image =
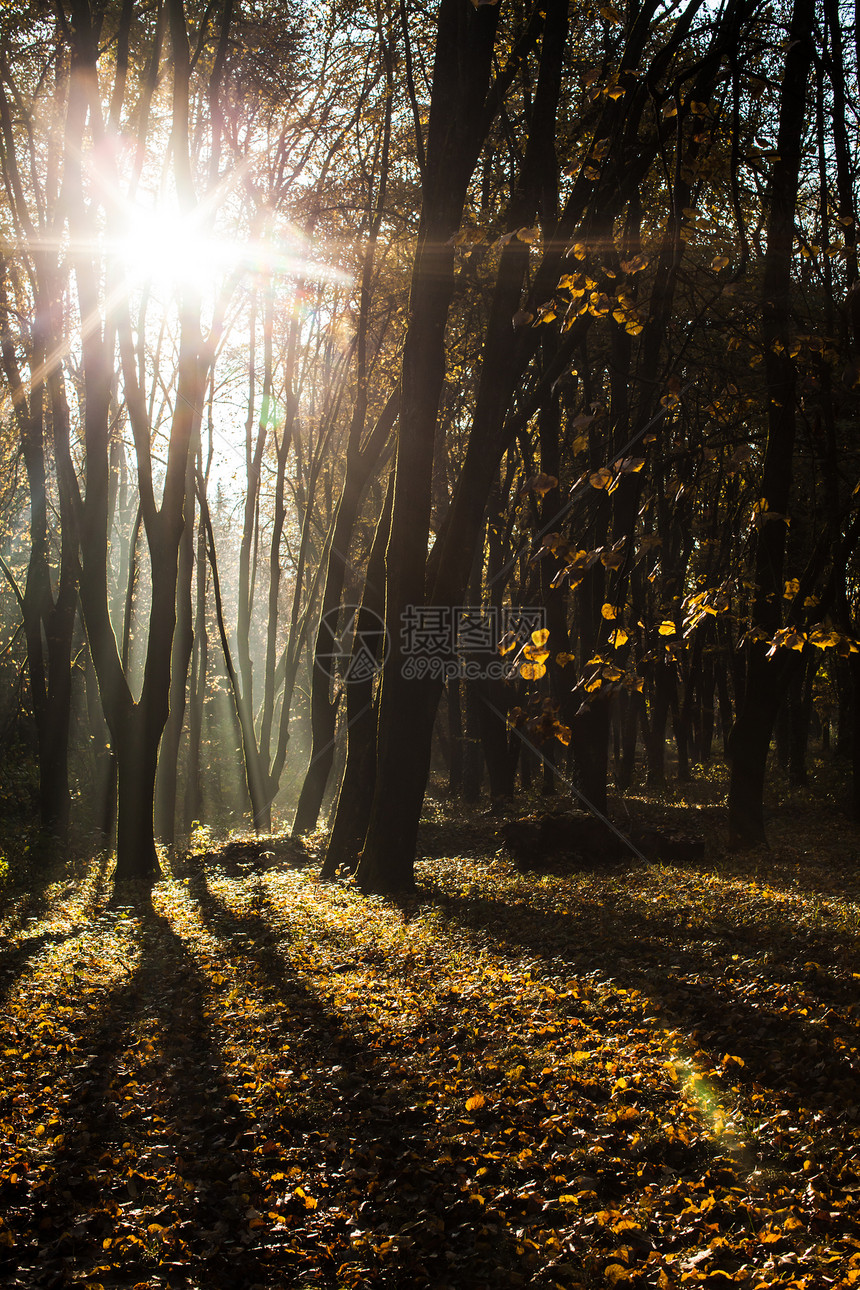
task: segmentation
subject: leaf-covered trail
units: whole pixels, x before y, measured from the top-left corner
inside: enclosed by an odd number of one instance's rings
[[[859,906],[789,865],[770,883],[735,869],[646,867],[524,878],[493,856],[439,859],[419,865],[422,895],[407,906],[367,900],[348,887],[321,885],[308,867],[242,871],[215,854],[189,857],[143,907],[101,913],[92,883],[58,891],[41,921],[8,931],[0,971],[2,1062],[0,1280],[8,1286],[248,1288],[339,1287],[668,1286],[679,1284],[818,1287],[860,1284],[860,1062],[858,1058]]]

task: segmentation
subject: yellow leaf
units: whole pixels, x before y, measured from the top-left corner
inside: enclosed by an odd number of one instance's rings
[[[610,635],[609,642],[615,649],[619,648],[625,644],[629,638],[627,633],[624,629],[619,627],[614,630]]]
[[[547,493],[551,491],[558,486],[558,479],[554,476],[543,473],[541,473],[528,482],[527,487],[531,487],[536,494],[542,497]]]
[[[730,262],[730,257],[723,255],[717,255],[711,263],[711,270],[718,271],[728,266]]]
[[[541,647],[545,645],[549,638],[550,633],[548,629],[544,628],[534,631],[531,635],[531,640],[535,646]]]
[[[633,274],[642,270],[648,265],[648,259],[645,255],[639,254],[628,260],[621,262],[621,267],[625,274]]]
[[[525,663],[520,666],[520,674],[522,678],[531,681],[541,679],[546,673],[546,668],[543,662],[535,663]]]
[[[793,598],[798,593],[800,588],[800,584],[798,579],[795,578],[785,581],[784,598],[789,599]]]
[[[668,636],[676,634],[676,627],[674,622],[669,620],[665,620],[658,626],[658,633],[663,636]]]
[[[608,569],[619,569],[624,562],[625,558],[624,552],[620,550],[603,551],[600,556],[601,563]]]
[[[628,1271],[621,1263],[609,1263],[604,1269],[604,1278],[609,1284],[614,1285],[625,1282],[629,1280]]]
[[[486,1101],[485,1096],[479,1092],[468,1098],[465,1104],[467,1110],[471,1112],[480,1109],[485,1105]]]
[[[589,476],[589,484],[597,490],[606,489],[613,477],[611,471],[606,467],[598,468],[600,469]]]
[[[615,607],[608,603],[604,603],[601,612],[604,619],[610,620],[616,618],[617,614]]]

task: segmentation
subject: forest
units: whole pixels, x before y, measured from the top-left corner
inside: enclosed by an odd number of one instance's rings
[[[809,1290],[860,1285],[860,892],[856,864],[860,801],[860,20],[846,0],[269,0],[13,0],[0,6],[0,1273],[4,1286],[109,1290],[279,1290],[283,1287],[716,1287]]]

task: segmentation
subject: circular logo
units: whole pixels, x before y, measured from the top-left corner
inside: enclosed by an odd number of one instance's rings
[[[390,642],[384,620],[372,610],[357,605],[345,604],[327,612],[321,620],[315,664],[329,677],[343,685],[366,682],[381,670],[388,655]]]

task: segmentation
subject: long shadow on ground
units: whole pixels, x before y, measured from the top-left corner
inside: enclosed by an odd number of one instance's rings
[[[427,1084],[403,1066],[399,1044],[369,1027],[361,1034],[361,1008],[349,1023],[308,985],[290,962],[288,932],[277,931],[277,913],[262,893],[253,911],[236,913],[209,887],[202,864],[192,875],[188,888],[208,929],[220,939],[227,962],[249,979],[269,1007],[265,1019],[265,1051],[279,1055],[281,1067],[288,1065],[289,1090],[282,1099],[264,1098],[255,1109],[268,1171],[282,1174],[290,1170],[319,1184],[317,1209],[296,1219],[285,1232],[269,1232],[265,1241],[270,1283],[301,1268],[304,1284],[337,1284],[337,1267],[346,1262],[352,1275],[363,1272],[368,1286],[391,1287],[449,1283],[462,1288],[521,1284],[525,1267],[505,1216],[473,1195],[456,1163],[465,1129],[436,1121],[427,1105]],[[290,1255],[304,1229],[304,1250]]]
[[[673,1029],[686,1036],[691,1049],[708,1050],[717,1066],[725,1053],[742,1059],[743,1065],[731,1063],[731,1082],[778,1090],[787,1099],[837,1117],[855,1102],[860,1072],[860,1032],[856,1012],[856,981],[823,937],[794,934],[788,919],[770,923],[757,945],[747,939],[755,929],[745,928],[743,943],[731,935],[723,942],[706,940],[707,930],[693,926],[678,927],[671,918],[637,916],[632,903],[593,899],[564,914],[482,896],[453,895],[426,887],[422,891],[465,930],[476,935],[490,933],[500,951],[520,958],[524,953],[552,965],[555,971],[585,979],[610,980],[622,989],[639,991],[649,1002],[658,1030]],[[771,953],[775,960],[769,969],[765,957]]]
[[[16,1236],[15,1246],[4,1249],[6,1285],[58,1287],[87,1275],[111,1285],[199,1286],[201,1273],[212,1290],[244,1290],[261,1270],[249,1233],[245,1184],[253,1164],[249,1135],[251,1126],[230,1096],[221,1053],[208,1020],[211,987],[169,924],[151,909],[141,911],[141,962],[131,977],[89,1004],[76,1034],[66,1037],[70,1051],[58,1068],[46,1050],[44,1080],[50,1093],[37,1117],[52,1124],[47,1137],[34,1145],[23,1125],[18,1171],[6,1176],[0,1194],[8,1227]]]

